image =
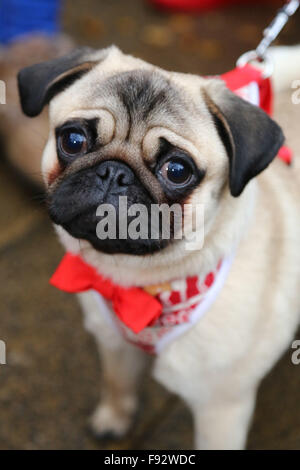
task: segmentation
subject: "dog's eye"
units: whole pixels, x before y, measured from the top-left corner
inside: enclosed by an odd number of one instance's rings
[[[84,154],[87,150],[87,139],[84,132],[75,128],[74,129],[70,128],[72,129],[67,129],[63,130],[58,139],[58,145],[60,150],[65,154],[71,156],[75,156]]]
[[[170,182],[175,185],[182,185],[188,183],[191,178],[192,174],[192,168],[184,159],[180,158],[173,158],[165,163],[160,170],[162,177]]]

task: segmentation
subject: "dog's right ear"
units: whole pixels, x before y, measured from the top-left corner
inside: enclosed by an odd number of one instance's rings
[[[240,195],[248,182],[264,170],[272,161],[276,156],[284,140],[284,135],[280,127],[260,108],[239,97],[229,90],[221,80],[214,79],[209,81],[205,88],[202,91],[205,102],[212,116],[216,128],[227,152],[229,159],[229,185],[232,196],[236,197]]]
[[[59,58],[27,67],[21,70],[18,75],[18,85],[22,110],[28,116],[33,117],[38,115],[46,104],[57,94],[90,70],[108,55],[110,48],[106,49],[98,50],[86,47],[82,47],[74,50],[69,54]]]

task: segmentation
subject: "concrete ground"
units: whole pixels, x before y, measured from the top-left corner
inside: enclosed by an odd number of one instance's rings
[[[0,367],[0,449],[188,449],[192,447],[192,420],[188,410],[176,397],[170,395],[146,375],[141,388],[141,408],[134,427],[127,437],[119,441],[96,442],[87,431],[87,419],[97,402],[101,384],[100,373],[101,367],[92,338],[83,330],[80,311],[74,297],[58,291],[48,285],[48,280],[60,260],[62,252],[49,222],[41,199],[25,189],[2,160],[0,166],[0,297],[1,301],[0,338],[7,343],[7,365]],[[82,44],[104,46],[114,42],[126,51],[164,67],[192,73],[212,74],[228,70],[240,54],[256,45],[262,30],[272,16],[273,8],[261,6],[229,9],[191,18],[180,15],[164,15],[153,10],[141,1],[67,0],[64,13],[64,29]],[[300,367],[292,366],[290,349],[264,381],[259,391],[257,406],[247,446],[251,449],[300,449],[300,406],[298,400],[300,385]],[[293,19],[281,37],[281,43],[299,42],[299,15],[298,20]]]

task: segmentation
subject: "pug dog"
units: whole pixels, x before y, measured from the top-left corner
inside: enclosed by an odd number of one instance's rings
[[[300,308],[300,225],[299,220],[300,172],[296,154],[294,164],[289,167],[275,157],[284,140],[282,130],[265,112],[235,95],[218,79],[166,71],[123,53],[115,46],[102,50],[81,48],[64,57],[23,69],[18,78],[22,109],[27,116],[37,116],[49,102],[50,127],[49,138],[43,153],[42,166],[50,216],[60,239],[67,252],[77,255],[104,278],[125,289],[162,285],[195,276],[202,281],[224,259],[232,259],[225,281],[205,314],[188,329],[168,343],[154,358],[153,375],[161,384],[184,400],[193,414],[196,449],[240,449],[245,447],[259,383],[290,344],[299,322]],[[91,419],[93,429],[99,436],[110,433],[120,437],[127,432],[137,408],[137,386],[147,355],[119,333],[108,319],[102,316],[101,309],[110,311],[110,321],[114,316],[111,301],[98,302],[91,290],[78,294],[87,329],[94,335],[101,354],[103,373],[101,385],[101,401]],[[119,211],[119,194],[127,197],[130,204],[201,204],[204,208],[204,240],[201,249],[185,250],[185,238],[176,239],[172,233],[169,239],[99,239],[96,234],[97,207],[105,201]],[[300,47],[275,49],[271,53],[275,63],[274,81],[276,90],[289,87],[292,80],[300,77]]]

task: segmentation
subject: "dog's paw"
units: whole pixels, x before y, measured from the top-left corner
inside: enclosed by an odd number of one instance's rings
[[[91,417],[89,422],[91,431],[96,439],[120,439],[127,433],[131,426],[136,409],[136,401],[131,399],[132,400],[127,400],[120,405],[114,406],[110,403],[100,403]]]

